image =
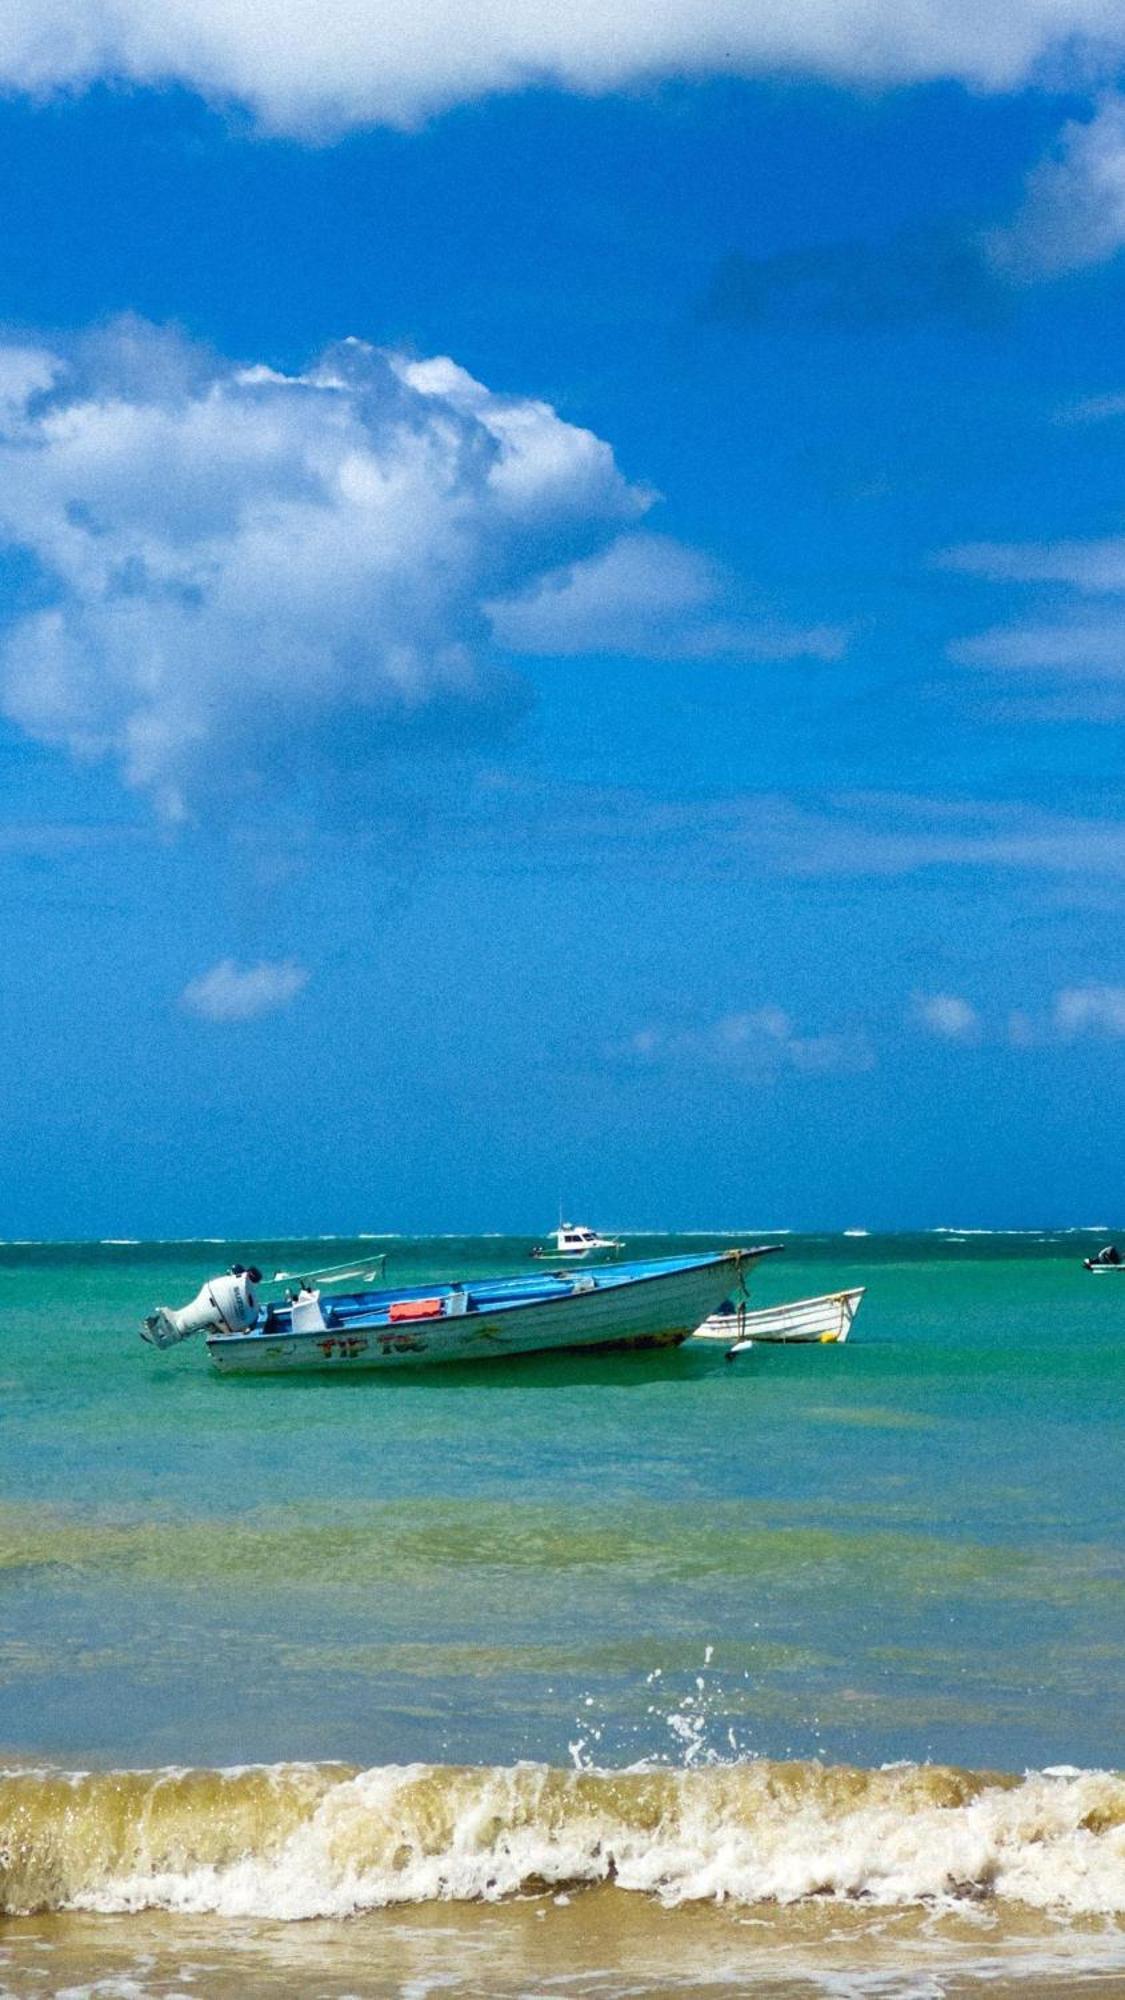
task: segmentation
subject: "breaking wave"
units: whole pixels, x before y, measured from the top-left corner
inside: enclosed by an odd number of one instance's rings
[[[1074,1916],[1125,1914],[1125,1777],[1103,1772],[1034,1773],[1021,1779],[933,1766],[898,1766],[875,1771],[763,1760],[704,1770],[565,1771],[534,1763],[502,1767],[396,1766],[359,1771],[338,1765],[287,1764],[226,1770],[121,1771],[91,1774],[17,1770],[0,1774],[0,1915],[64,1909],[125,1913],[150,1909],[281,1919],[343,1916],[392,1904],[483,1899],[608,1882],[671,1904],[700,1900],[795,1903],[810,1897],[864,1898],[883,1905],[989,1897]]]

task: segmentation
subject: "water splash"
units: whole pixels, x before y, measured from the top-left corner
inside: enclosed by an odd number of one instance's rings
[[[1125,1778],[1106,1773],[1018,1778],[917,1765],[875,1771],[763,1760],[700,1768],[563,1771],[535,1763],[480,1768],[419,1765],[357,1771],[339,1766],[282,1765],[231,1771],[116,1772],[80,1775],[26,1771],[0,1776],[0,1910],[176,1911],[278,1919],[336,1917],[395,1904],[485,1899],[602,1883],[675,1905],[699,1900],[789,1904],[828,1897],[893,1907],[920,1902],[976,1904],[994,1899],[1078,1917],[1125,1915]]]

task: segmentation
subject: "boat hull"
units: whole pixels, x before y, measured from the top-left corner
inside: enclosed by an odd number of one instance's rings
[[[846,1342],[866,1288],[855,1288],[844,1292],[795,1301],[759,1310],[712,1315],[696,1330],[696,1337],[707,1340],[786,1344],[838,1344]]]
[[[368,1323],[355,1316],[313,1332],[293,1332],[285,1328],[212,1338],[206,1344],[219,1373],[264,1375],[297,1372],[355,1372],[501,1359],[528,1354],[674,1346],[687,1339],[736,1283],[739,1269],[750,1253],[733,1251],[704,1259],[674,1260],[639,1268],[634,1276],[624,1267],[557,1282],[548,1296],[507,1303],[498,1300],[462,1314],[387,1323],[385,1315]]]

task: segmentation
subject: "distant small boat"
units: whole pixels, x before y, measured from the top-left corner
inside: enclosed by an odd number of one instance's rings
[[[234,1266],[226,1275],[208,1281],[189,1305],[177,1310],[161,1307],[147,1318],[141,1336],[162,1350],[200,1332],[219,1373],[269,1375],[300,1370],[362,1370],[395,1366],[506,1358],[528,1353],[679,1345],[744,1277],[751,1262],[779,1246],[761,1246],[573,1272],[539,1273],[323,1297],[311,1274],[285,1300],[262,1304],[256,1291],[262,1277],[255,1267]]]
[[[760,1342],[782,1344],[844,1343],[847,1339],[866,1289],[862,1287],[780,1304],[754,1311],[740,1310],[728,1300],[696,1330],[696,1338],[721,1341],[738,1348]]]
[[[552,1233],[546,1244],[535,1246],[529,1254],[536,1259],[582,1259],[594,1252],[619,1250],[625,1247],[624,1240],[602,1236],[587,1227],[560,1221],[558,1228]]]
[[[1109,1243],[1093,1257],[1084,1260],[1084,1266],[1087,1271],[1097,1274],[1109,1272],[1125,1272],[1125,1260],[1115,1244]]]

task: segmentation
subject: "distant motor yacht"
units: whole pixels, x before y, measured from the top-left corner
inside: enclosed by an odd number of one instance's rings
[[[595,1252],[614,1251],[624,1248],[624,1240],[606,1237],[587,1227],[561,1221],[545,1244],[534,1247],[530,1253],[533,1258],[550,1259],[582,1259]]]

